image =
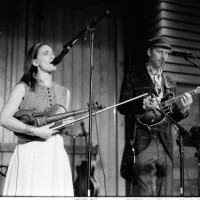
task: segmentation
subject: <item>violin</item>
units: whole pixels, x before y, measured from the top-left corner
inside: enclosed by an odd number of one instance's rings
[[[65,122],[65,124],[62,120],[59,124],[59,120],[72,116],[79,114],[82,114],[89,111],[88,110],[83,110],[73,111],[69,113],[66,113],[66,109],[63,106],[59,105],[54,105],[48,110],[44,113],[34,113],[33,110],[21,110],[15,113],[14,117],[23,122],[26,124],[35,126],[39,127],[48,123],[53,122],[57,122],[50,128],[53,130],[57,130],[62,129],[67,126],[81,120],[89,117],[89,115],[80,118],[70,122]],[[105,108],[105,106],[100,105],[99,102],[96,102],[95,112],[92,113],[92,116],[100,113],[113,108],[120,105],[124,104],[139,98],[146,96],[149,93],[145,93],[145,94],[138,96],[128,100],[112,106]],[[46,140],[36,136],[29,136],[22,133],[13,132],[20,140],[27,142],[35,140],[41,141],[45,141]],[[63,110],[64,109],[63,113],[60,114],[61,109],[61,113]],[[92,104],[94,108],[94,103],[92,103]],[[102,111],[97,111],[99,109]],[[57,114],[55,113],[59,113],[59,114]]]
[[[46,111],[43,113],[36,113],[32,110],[21,110],[16,112],[14,116],[15,118],[28,125],[34,126],[36,127],[40,127],[50,123],[55,122],[51,129],[62,130],[68,126],[70,126],[73,122],[68,123],[65,119],[69,117],[88,112],[88,109],[76,110],[71,112],[67,112],[64,106],[57,104],[51,107]],[[33,136],[27,135],[23,133],[14,132],[14,133],[18,138],[19,139],[25,142],[34,141],[45,141],[45,139],[37,136]],[[104,108],[102,107],[104,106],[97,104],[99,105],[95,107],[96,110]]]

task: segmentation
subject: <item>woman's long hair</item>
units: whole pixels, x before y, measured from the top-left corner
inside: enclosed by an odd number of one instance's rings
[[[36,59],[39,51],[41,47],[45,45],[46,44],[40,43],[36,43],[38,44],[34,44],[29,50],[25,59],[24,68],[24,74],[21,79],[20,81],[22,81],[29,85],[31,90],[35,90],[35,88],[37,81],[35,77],[36,77],[38,71],[37,67],[33,65],[33,59]]]

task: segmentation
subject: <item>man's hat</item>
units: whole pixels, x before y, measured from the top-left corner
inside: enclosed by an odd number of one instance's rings
[[[170,49],[170,50],[172,49],[170,43],[170,41],[164,37],[159,36],[161,37],[156,37],[152,38],[148,41],[148,45],[147,43],[148,48],[155,47],[153,46],[157,47],[161,47],[166,49]]]

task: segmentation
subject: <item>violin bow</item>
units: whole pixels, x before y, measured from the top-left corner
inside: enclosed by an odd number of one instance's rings
[[[98,111],[93,113],[92,112],[92,116],[100,113],[111,109],[118,106],[129,102],[140,98],[148,95],[148,93],[144,93],[146,94],[143,94],[139,96],[135,97],[120,103],[114,105]],[[63,124],[50,128],[53,130],[54,130],[68,126],[76,122],[84,119],[89,117],[89,115],[86,115],[86,116],[73,120],[69,122],[64,122]]]

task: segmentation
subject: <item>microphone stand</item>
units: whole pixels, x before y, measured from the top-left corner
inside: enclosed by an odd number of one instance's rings
[[[74,38],[69,42],[64,45],[63,48],[62,52],[54,59],[52,63],[55,65],[57,65],[68,52],[75,42],[84,34],[85,34],[85,40],[89,31],[90,33],[90,80],[89,99],[89,115],[73,121],[74,122],[68,123],[70,124],[85,118],[89,117],[89,132],[87,144],[87,161],[88,159],[87,166],[87,192],[88,198],[90,195],[90,185],[91,173],[90,175],[91,169],[91,162],[92,142],[92,115],[93,117],[94,113],[92,113],[92,103],[93,77],[93,68],[94,40],[94,35],[95,27],[99,22],[101,20],[106,16],[109,15],[109,11],[106,11],[106,13],[96,19],[82,31]],[[122,104],[142,97],[147,95],[147,93],[143,95],[141,95],[139,96],[126,101],[127,102],[120,103],[109,108],[102,110],[102,112],[109,109],[117,106]],[[54,127],[56,128],[52,128],[52,130],[55,129],[60,128],[58,127]],[[60,127],[63,127],[63,125],[60,125]]]
[[[89,131],[87,145],[87,161],[88,159],[87,166],[87,194],[89,198],[91,194],[90,188],[91,170],[91,161],[92,143],[92,103],[93,85],[93,67],[94,49],[94,33],[96,24],[107,15],[109,14],[107,13],[94,20],[88,27],[87,25],[86,33],[85,37],[86,37],[88,32],[90,33],[90,80],[89,97]]]
[[[87,166],[87,196],[90,197],[91,193],[90,187],[91,171],[91,159],[92,141],[92,103],[93,85],[93,63],[94,45],[94,27],[88,27],[88,29],[90,32],[90,81],[89,98],[89,132],[87,144],[87,161],[88,159]]]
[[[184,142],[186,139],[186,146],[191,147],[195,147],[197,151],[195,153],[195,157],[198,157],[198,196],[200,196],[200,135],[199,137],[200,133],[200,128],[199,126],[195,126],[190,129],[190,134],[187,138],[187,135],[184,139]]]
[[[161,107],[160,106],[160,110],[162,114],[167,118],[165,119],[168,119],[171,124],[175,124],[178,128],[179,129],[178,133],[177,144],[179,145],[179,149],[180,165],[180,195],[183,196],[184,196],[184,155],[183,140],[183,136],[182,134],[186,135],[186,134],[190,135],[190,133],[174,120],[169,116],[166,114],[165,113]],[[156,99],[159,106],[159,103],[157,99],[156,97]]]
[[[188,56],[184,56],[184,58],[187,62],[188,61],[198,68],[200,69],[200,66],[198,65],[187,57]],[[196,59],[198,63],[200,63],[196,56],[195,57],[192,53],[192,56]]]
[[[72,138],[73,142],[72,155],[72,175],[73,183],[75,181],[74,177],[75,173],[74,171],[75,167],[75,150],[76,144],[75,146],[76,138],[81,137],[87,137],[88,133],[83,131],[82,130],[82,134],[81,132],[80,134],[76,136],[77,135],[73,135],[68,132],[66,133],[67,137],[68,135]],[[84,124],[83,120],[81,123],[81,127],[83,123]]]
[[[199,178],[200,174],[200,145],[198,145],[197,154],[196,152],[198,159],[198,195],[200,195],[200,182]],[[200,69],[200,66],[198,65],[187,57],[188,56],[184,56],[184,58],[187,62],[188,61],[198,68]],[[193,58],[195,58],[198,63],[200,63],[200,62],[196,56],[192,54]],[[190,135],[190,134],[188,131],[189,135]]]
[[[198,144],[198,147],[196,147],[197,152],[196,152],[195,156],[198,157],[198,196],[200,196],[200,144]]]
[[[184,156],[183,139],[183,132],[185,136],[186,134],[190,135],[190,132],[189,132],[174,120],[170,117],[167,115],[165,115],[166,117],[169,121],[177,126],[179,130],[178,133],[178,138],[180,139],[177,139],[177,144],[179,145],[179,149],[180,165],[180,195],[183,196],[184,196]]]

